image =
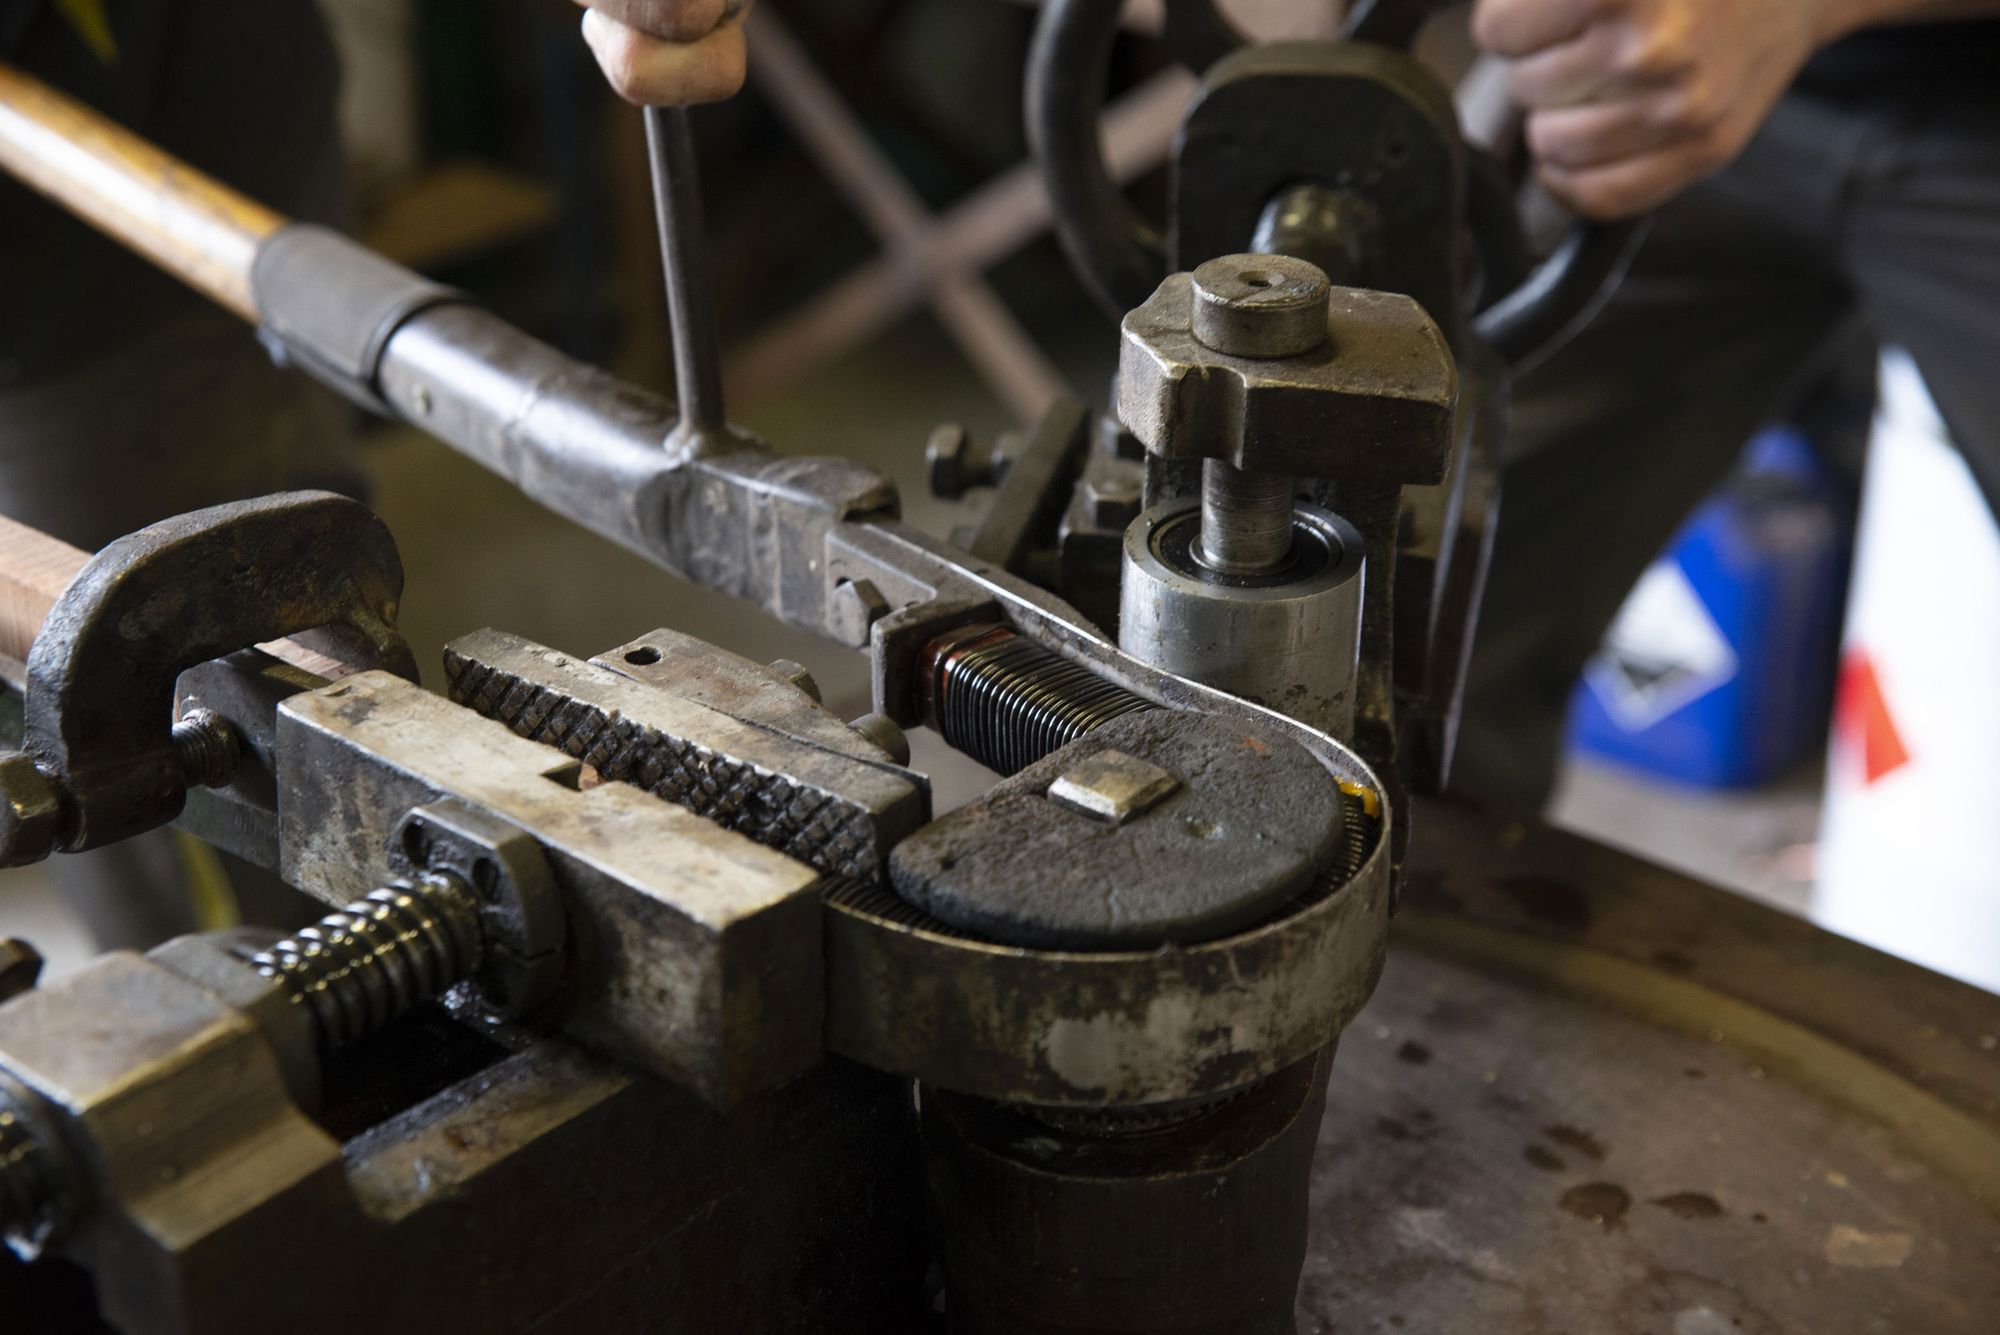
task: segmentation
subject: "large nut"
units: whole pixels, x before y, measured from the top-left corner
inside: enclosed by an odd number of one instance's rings
[[[1243,255],[1212,261],[1197,273],[1172,275],[1124,321],[1117,399],[1124,425],[1155,454],[1166,458],[1221,458],[1248,472],[1405,484],[1437,484],[1446,470],[1458,383],[1454,360],[1437,325],[1417,302],[1403,295],[1346,288],[1327,288],[1325,338],[1307,347],[1301,320],[1318,309],[1319,287],[1293,270],[1312,267],[1273,256]],[[1231,348],[1253,348],[1257,356],[1222,351],[1203,341],[1202,333]]]
[[[43,861],[53,852],[59,836],[64,803],[59,789],[26,752],[12,752],[0,757],[0,865],[23,866]]]

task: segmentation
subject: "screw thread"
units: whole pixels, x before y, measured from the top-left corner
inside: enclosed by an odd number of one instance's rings
[[[1004,775],[1011,775],[1116,718],[1156,707],[1147,700],[1093,674],[1088,668],[1060,656],[1004,626],[993,625],[955,632],[930,645],[931,670],[928,675],[931,712],[938,730],[950,745]]]
[[[183,715],[172,727],[172,741],[184,772],[185,780],[190,787],[217,787],[227,784],[234,776],[240,757],[240,743],[234,728],[221,716],[205,708],[195,708]]]
[[[477,903],[470,891],[453,876],[435,875],[412,887],[385,887],[250,958],[250,962],[313,1015],[322,1052],[377,1031],[466,979],[480,965],[484,952]]]

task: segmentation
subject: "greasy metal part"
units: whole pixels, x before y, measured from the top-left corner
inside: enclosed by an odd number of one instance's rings
[[[234,777],[240,756],[241,743],[227,720],[212,710],[197,708],[181,711],[172,726],[170,736],[181,765],[186,784],[191,788],[226,786]]]
[[[1126,532],[1119,628],[1124,650],[1169,672],[1205,682],[1342,738],[1350,734],[1355,713],[1364,585],[1363,541],[1352,525],[1329,512],[1301,503],[1294,511],[1289,563],[1262,576],[1228,576],[1209,568],[1196,551],[1209,519],[1207,508],[1185,500],[1147,511]]]
[[[1283,474],[1246,472],[1223,460],[1204,460],[1199,540],[1195,548],[1196,558],[1208,569],[1225,576],[1257,576],[1283,569],[1292,558],[1296,486],[1292,478]]]
[[[1319,262],[1308,250],[1331,252],[1335,285],[1402,293],[1417,300],[1435,320],[1456,352],[1463,344],[1465,299],[1462,290],[1466,157],[1449,89],[1417,60],[1395,50],[1363,44],[1287,42],[1242,48],[1209,69],[1185,115],[1175,157],[1172,263],[1183,270],[1250,247]]]
[[[707,261],[701,193],[689,111],[684,107],[647,107],[643,114],[672,336],[679,418],[668,441],[669,451],[689,457],[726,450],[737,444],[726,422],[718,325],[715,317],[712,270]]]
[[[1124,1135],[1109,1121],[1086,1133],[1021,1110],[927,1089],[922,1100],[922,1128],[952,1335],[1294,1335],[1293,1307],[1307,1244],[1308,1187],[1325,1097],[1330,1053],[1306,1059],[1246,1092],[1159,1128],[1140,1123]]]
[[[975,488],[998,486],[1005,478],[1012,460],[996,448],[979,452],[974,446],[963,424],[947,423],[937,427],[928,438],[925,452],[928,489],[935,498],[958,501]]]
[[[927,791],[927,781],[823,707],[819,699],[774,665],[762,665],[695,636],[659,628],[590,660],[593,665],[818,750],[846,756],[891,771],[893,776]]]
[[[564,1042],[493,1030],[506,1047],[438,1020],[423,1033],[432,1048],[354,1048],[351,1089],[332,1079],[319,1126],[286,1102],[252,1025],[230,1020],[211,995],[145,960],[110,956],[60,983],[62,1001],[32,1014],[0,1009],[0,1060],[62,1090],[44,1131],[74,1138],[81,1151],[69,1180],[84,1190],[73,1232],[55,1251],[74,1266],[13,1267],[0,1260],[0,1305],[9,1335],[67,1335],[104,1328],[158,1335],[284,1330],[511,1335],[532,1328],[632,1335],[658,1329],[662,1310],[695,1331],[918,1330],[927,1306],[921,1193],[908,1084],[845,1065],[814,1074],[724,1119],[682,1092],[591,1057]],[[441,1057],[470,1073],[371,1109],[370,1089],[397,1064]],[[335,1255],[354,1282],[328,1283],[327,1256]]]
[[[907,766],[912,759],[909,738],[895,721],[885,714],[871,712],[853,720],[848,725],[853,731],[897,765]]]
[[[1207,260],[1191,271],[1191,330],[1200,344],[1228,356],[1257,359],[1279,359],[1304,356],[1327,341],[1331,290],[1326,274],[1308,261],[1284,254],[1236,255]]]
[[[1366,266],[1382,246],[1380,211],[1364,196],[1355,192],[1313,184],[1295,184],[1274,194],[1258,219],[1249,249],[1262,254],[1293,256],[1313,264],[1338,286],[1361,286]]]
[[[1364,1004],[1381,966],[1390,906],[1385,828],[1371,790],[1344,790],[1342,852],[1332,873],[1272,921],[1224,939],[1174,949],[1137,951],[1047,951],[995,944],[959,933],[884,888],[844,880],[830,885],[825,901],[829,988],[826,1039],[829,1049],[873,1067],[916,1076],[930,1085],[1000,1102],[1071,1108],[1154,1105],[1214,1097],[1255,1083],[1331,1043]]]
[[[44,1150],[73,1149],[73,1159],[53,1176],[65,1201],[52,1242],[97,1274],[97,1295],[109,1320],[155,1330],[173,1321],[172,1309],[121,1304],[121,1297],[148,1284],[147,1252],[193,1232],[231,1236],[230,1265],[252,1275],[259,1260],[257,1208],[277,1189],[302,1189],[317,1174],[337,1173],[338,1148],[294,1107],[276,1061],[256,1026],[210,992],[139,956],[117,952],[0,1006],[0,1076],[31,1093],[48,1115],[34,1137]]]
[[[960,628],[927,646],[924,655],[929,717],[948,743],[1003,775],[1012,775],[1064,745],[1121,716],[1154,708],[1150,702],[1092,674],[1087,668],[1063,658],[1005,626],[985,625]]]
[[[562,990],[545,1014],[551,1023],[585,1043],[681,1084],[715,1106],[729,1106],[796,1077],[820,1060],[824,992],[817,872],[624,783],[595,783],[585,763],[382,672],[362,674],[283,703],[278,726],[281,872],[290,883],[335,905],[347,903],[391,879],[396,869],[381,835],[411,809],[449,798],[519,829],[539,843],[568,916]]]
[[[319,1047],[323,1052],[378,1031],[465,980],[480,966],[484,952],[476,901],[470,889],[451,876],[433,876],[407,886],[384,887],[248,958],[251,964],[312,1016]]]
[[[445,663],[450,699],[575,759],[599,780],[623,783],[653,794],[830,874],[878,876],[894,843],[921,827],[928,815],[927,793],[906,775],[852,754],[861,741],[829,714],[828,727],[847,733],[840,751],[775,732],[747,710],[744,718],[690,699],[501,632],[487,630],[454,641],[446,650]]]
[[[290,696],[327,685],[325,678],[253,648],[184,671],[176,688],[176,709],[182,718],[204,713],[221,719],[234,741],[233,769],[226,784],[192,789],[176,827],[264,869],[278,866],[275,730],[278,703]]]
[[[967,548],[973,557],[1018,574],[1027,573],[1031,556],[1054,546],[1056,529],[1091,440],[1095,417],[1087,406],[1073,399],[1060,399],[1042,414],[1004,470],[989,508],[982,517]]]
[[[1454,362],[1438,327],[1413,299],[1397,294],[1343,288],[1331,291],[1327,338],[1302,355],[1281,358],[1241,357],[1218,351],[1199,340],[1193,326],[1195,279],[1186,273],[1171,276],[1123,322],[1118,389],[1119,417],[1151,453],[1169,458],[1225,459],[1244,471],[1403,483],[1436,483],[1445,475],[1457,386]],[[1237,257],[1246,270],[1273,257]]]
[[[162,522],[107,546],[81,570],[46,618],[29,657],[22,746],[54,795],[61,814],[52,822],[44,818],[45,804],[16,800],[5,859],[14,864],[39,860],[54,848],[72,852],[98,847],[169,822],[180,814],[191,777],[172,720],[178,678],[185,669],[253,645],[311,631],[354,661],[415,673],[408,649],[393,628],[403,581],[400,562],[385,526],[357,502],[327,493],[303,492],[219,506]],[[194,750],[195,769],[224,778],[227,767],[210,737]]]
[[[1151,949],[1167,942],[1181,947],[1236,934],[1271,919],[1310,891],[1332,865],[1343,835],[1341,794],[1330,775],[1303,749],[1270,728],[1210,716],[1151,711],[1113,721],[1029,767],[899,844],[890,862],[890,880],[900,897],[956,933],[1006,945],[1070,951]],[[1078,812],[1051,792],[1064,779],[1094,774],[1100,796],[1120,770],[1101,759],[1114,754],[1157,795],[1143,816],[1131,801],[1122,820]]]

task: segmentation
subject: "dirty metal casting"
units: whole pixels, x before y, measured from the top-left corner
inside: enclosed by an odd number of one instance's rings
[[[1277,732],[1240,721],[1151,710],[1113,721],[1029,767],[898,845],[890,863],[891,882],[901,897],[958,932],[998,943],[1058,950],[1127,950],[1199,943],[1244,931],[1293,903],[1328,872],[1342,835],[1342,802],[1337,784],[1306,751]],[[1157,794],[1143,815],[1130,808],[1113,820],[1077,810],[1054,791],[1058,784],[1110,783],[1123,766]]]
[[[823,992],[816,871],[627,784],[593,781],[585,763],[391,675],[374,671],[285,701],[280,708],[279,818],[285,879],[336,906],[361,897],[393,877],[396,857],[382,836],[412,810],[448,798],[526,833],[541,848],[567,913],[562,988],[548,1010],[549,1020],[580,1041],[679,1083],[724,1108],[796,1077],[820,1060]]]
[[[166,823],[179,815],[191,783],[226,781],[234,772],[233,748],[214,715],[173,720],[176,685],[182,671],[256,644],[309,634],[353,662],[414,673],[414,662],[393,627],[402,590],[402,569],[387,528],[362,506],[342,496],[306,492],[220,506],[163,522],[112,544],[86,565],[48,614],[28,659],[22,752],[5,760],[7,864],[35,862],[54,852],[92,849]]]

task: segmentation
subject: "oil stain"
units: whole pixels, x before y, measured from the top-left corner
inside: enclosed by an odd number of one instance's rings
[[[1725,1216],[1726,1210],[1714,1198],[1705,1194],[1693,1192],[1680,1192],[1655,1199],[1652,1203],[1685,1220],[1711,1220]]]
[[[1413,1040],[1403,1042],[1396,1054],[1399,1059],[1409,1064],[1420,1065],[1428,1063],[1434,1055],[1426,1045]]]
[[[1556,1124],[1545,1128],[1544,1133],[1549,1139],[1596,1162],[1602,1162],[1607,1154],[1607,1147],[1595,1137],[1586,1131],[1564,1124]]]
[[[1531,1143],[1524,1149],[1524,1157],[1531,1164],[1546,1171],[1557,1172],[1565,1171],[1567,1166],[1564,1160],[1542,1145]]]
[[[1607,1232],[1620,1229],[1632,1202],[1629,1193],[1619,1185],[1603,1182],[1592,1182],[1570,1188],[1559,1200],[1560,1207],[1572,1215],[1598,1225]]]

